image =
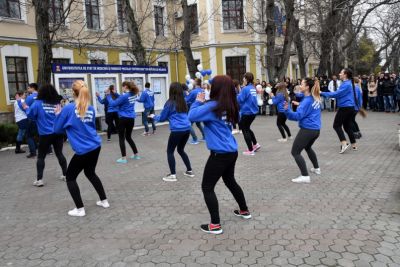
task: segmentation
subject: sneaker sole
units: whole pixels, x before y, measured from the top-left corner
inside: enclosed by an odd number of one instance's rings
[[[102,207],[106,209],[110,207],[111,206],[106,206],[108,207],[101,205],[103,204],[96,203],[97,206]]]
[[[184,176],[191,177],[192,178],[196,176],[194,174],[190,175],[185,173],[183,173]]]
[[[293,181],[292,179],[292,182],[297,183],[310,183],[310,181]]]
[[[343,154],[350,146],[351,145],[347,145],[344,150],[339,152],[339,154]]]
[[[73,215],[68,213],[69,216],[74,217],[83,217],[87,214],[81,215]]]
[[[261,148],[261,146],[259,147],[252,151],[257,152],[261,149]]]
[[[250,215],[245,215],[247,216],[243,215],[242,215],[234,213],[235,216],[240,217],[244,219],[250,219],[253,217]]]
[[[207,231],[201,228],[200,227],[201,231],[203,231],[205,233],[213,234],[218,235],[223,233],[223,230],[221,229],[217,231]]]
[[[168,179],[162,178],[163,181],[168,182],[175,182],[178,180],[176,179]]]
[[[255,154],[242,154],[245,156],[255,156]]]

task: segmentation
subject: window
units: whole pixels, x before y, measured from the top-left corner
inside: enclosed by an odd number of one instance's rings
[[[168,62],[163,62],[159,61],[158,64],[159,67],[163,67],[168,68]]]
[[[244,29],[243,3],[243,0],[222,0],[223,25],[223,29],[226,30],[233,30]]]
[[[134,61],[130,60],[123,60],[122,63],[122,65],[134,65]]]
[[[85,0],[86,21],[87,28],[90,29],[95,30],[99,30],[101,29],[100,24],[100,15],[99,0]]]
[[[155,26],[156,37],[157,36],[165,36],[164,33],[164,19],[163,15],[164,11],[164,8],[159,6],[154,6]]]
[[[197,4],[194,4],[189,6],[188,5],[190,17],[190,25],[191,33],[194,34],[198,34],[199,32],[198,19],[197,8]]]
[[[123,33],[127,32],[127,23],[125,18],[124,5],[124,1],[122,0],[117,0],[117,8],[118,24],[118,28],[119,32]]]
[[[61,23],[64,24],[64,18],[63,20],[64,15],[63,0],[50,0],[50,4],[49,17],[50,23],[57,24]]]
[[[52,63],[59,64],[70,64],[70,59],[68,58],[53,58],[52,61]]]
[[[246,72],[246,56],[236,56],[234,57],[227,57],[225,58],[226,68],[226,74],[232,78],[232,79],[236,79],[241,82],[243,76]]]
[[[0,0],[0,15],[1,17],[5,17],[12,18],[21,19],[21,9],[20,5],[19,0]]]
[[[24,90],[27,88],[29,81],[28,82],[27,62],[27,58],[23,57],[6,57],[6,64],[8,83],[8,88],[9,92],[10,100],[15,100],[14,96],[16,92],[20,90]]]
[[[102,65],[106,64],[106,61],[103,59],[91,59],[90,62],[90,64],[98,65]]]

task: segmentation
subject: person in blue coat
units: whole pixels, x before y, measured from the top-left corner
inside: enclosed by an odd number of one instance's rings
[[[138,102],[143,103],[144,109],[143,113],[142,114],[142,123],[145,128],[145,132],[141,135],[146,136],[150,136],[148,123],[150,114],[154,113],[155,100],[154,93],[150,88],[150,83],[146,82],[145,87],[138,100]],[[156,126],[153,120],[151,118],[152,130],[152,134],[155,134],[156,130]]]
[[[110,107],[114,107],[118,108],[119,122],[119,127],[118,131],[119,137],[119,143],[122,157],[117,160],[117,163],[127,163],[126,154],[125,139],[129,144],[133,152],[131,159],[137,160],[140,159],[136,145],[131,137],[133,129],[135,122],[136,115],[135,110],[135,104],[138,98],[139,89],[134,82],[130,81],[124,81],[122,84],[124,94],[114,100],[110,95],[106,96]]]
[[[184,150],[186,144],[189,138],[190,132],[191,124],[188,118],[188,108],[184,98],[182,84],[175,82],[170,85],[169,92],[169,99],[165,104],[161,114],[156,116],[152,114],[149,116],[158,122],[169,121],[169,125],[171,132],[168,140],[167,151],[167,155],[170,172],[171,173],[162,178],[164,181],[171,182],[177,181],[176,174],[176,164],[174,154],[175,149],[177,148],[178,153],[181,157],[186,167],[186,172],[182,173],[187,177],[194,177],[190,161],[188,156]]]
[[[59,179],[65,180],[65,178],[67,167],[67,162],[62,152],[64,139],[63,134],[54,132],[55,109],[62,99],[53,86],[49,84],[44,84],[39,90],[36,100],[29,106],[24,103],[24,107],[27,112],[27,117],[31,120],[36,122],[38,129],[39,137],[39,141],[37,161],[37,178],[33,185],[41,188],[44,184],[42,180],[45,166],[45,158],[50,146],[53,145],[54,151],[62,170],[62,175]]]
[[[104,105],[104,108],[106,115],[105,114],[106,119],[107,129],[107,141],[111,141],[111,136],[112,134],[117,132],[118,125],[119,121],[118,112],[118,108],[114,106],[109,108],[109,104],[106,96],[110,95],[113,100],[114,98],[114,100],[119,97],[119,95],[116,91],[114,85],[110,85],[108,89],[105,91],[105,95],[103,99],[101,98],[99,93],[97,91],[96,94],[98,102]]]
[[[353,124],[353,131],[355,138],[355,139],[359,139],[363,136],[362,135],[357,122],[356,119],[356,117],[360,110],[363,106],[363,93],[361,86],[360,79],[356,77],[355,79],[354,77],[355,89],[356,98],[355,105],[355,110],[352,118]]]
[[[343,81],[337,91],[331,92],[321,92],[321,95],[328,98],[336,98],[338,109],[337,113],[334,120],[333,127],[337,134],[340,142],[340,154],[343,154],[350,146],[347,141],[344,133],[342,127],[343,127],[349,138],[353,150],[357,150],[357,145],[355,137],[353,131],[353,117],[355,109],[354,89],[353,78],[353,73],[351,69],[346,68],[341,71],[339,75],[341,80]]]
[[[295,160],[300,170],[301,174],[298,178],[292,179],[292,182],[299,183],[310,183],[310,178],[305,161],[301,154],[302,150],[306,150],[307,154],[313,165],[310,171],[317,174],[321,174],[321,173],[316,154],[312,147],[314,143],[318,138],[320,134],[321,122],[321,102],[319,82],[317,79],[315,81],[309,78],[302,80],[300,89],[304,96],[296,110],[296,113],[289,108],[289,102],[285,102],[284,109],[289,120],[298,121],[300,130],[297,135],[293,143],[291,153]]]
[[[274,105],[277,107],[277,111],[278,111],[276,124],[281,134],[282,138],[278,139],[278,142],[287,142],[288,138],[291,139],[291,133],[289,128],[286,124],[287,116],[286,118],[284,107],[284,103],[290,101],[289,95],[287,89],[287,85],[285,82],[281,82],[276,85],[277,90],[276,95],[275,97],[271,91],[270,96],[272,97],[268,100],[270,105]],[[286,138],[285,132],[285,130],[288,136]]]
[[[223,75],[214,77],[211,85],[210,100],[205,102],[205,93],[199,93],[189,112],[189,120],[195,122],[203,122],[207,147],[210,151],[210,155],[206,164],[204,171],[202,183],[202,189],[205,201],[211,216],[211,223],[201,225],[201,230],[206,233],[217,234],[223,233],[220,222],[218,202],[214,189],[217,183],[221,177],[239,205],[239,209],[233,211],[234,215],[246,219],[250,219],[251,215],[248,209],[242,188],[238,185],[235,179],[235,166],[238,155],[238,148],[237,143],[232,134],[232,124],[238,123],[239,117],[239,110],[234,85],[232,80],[229,76]]]
[[[70,162],[66,174],[66,178],[67,186],[76,207],[68,212],[68,215],[81,217],[86,215],[79,188],[76,180],[78,176],[83,170],[86,176],[95,189],[99,196],[100,200],[96,204],[104,208],[109,208],[109,204],[101,181],[95,171],[101,148],[101,138],[97,135],[95,122],[96,120],[95,109],[90,105],[90,96],[88,88],[83,81],[78,80],[73,83],[72,88],[75,101],[65,106],[61,109],[60,105],[57,106],[55,111],[56,117],[54,124],[54,132],[59,133],[66,132],[71,146],[75,153]]]
[[[201,87],[202,83],[201,79],[197,78],[196,78],[194,82],[195,82],[195,88],[190,91],[191,92],[185,91],[188,92],[185,98],[187,104],[190,110],[191,105],[196,101],[197,94],[205,92],[203,91],[205,90]],[[200,131],[202,135],[202,139],[198,139],[198,138],[195,131],[193,127],[193,123],[192,121],[191,132],[192,140],[188,143],[194,145],[200,144],[198,143],[200,142],[204,142],[205,140],[205,135],[203,127],[201,123],[200,122],[196,122],[197,127]]]
[[[253,83],[254,77],[252,73],[248,72],[244,75],[243,81],[244,85],[245,85],[237,96],[237,100],[240,107],[240,116],[241,116],[239,124],[243,134],[248,150],[243,152],[244,155],[253,156],[261,147],[258,143],[254,134],[250,127],[256,116],[258,112],[257,94],[256,89]]]

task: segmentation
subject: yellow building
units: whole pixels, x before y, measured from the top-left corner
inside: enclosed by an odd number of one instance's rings
[[[206,69],[211,69],[214,74],[228,74],[237,79],[247,71],[253,72],[256,78],[267,81],[267,73],[265,65],[266,38],[263,31],[265,0],[188,0],[192,19],[192,46],[194,59]],[[52,25],[61,25],[54,35],[53,57],[55,63],[94,64],[134,64],[134,57],[128,52],[130,41],[128,37],[122,4],[122,0],[93,0],[89,1],[77,0],[51,0],[50,14]],[[17,90],[25,90],[27,83],[36,81],[38,64],[38,51],[36,41],[35,18],[34,9],[23,0],[2,0],[0,4],[0,117],[12,112],[13,96]],[[168,66],[169,72],[168,82],[177,81],[184,82],[187,71],[186,61],[180,46],[180,35],[183,26],[182,11],[179,0],[130,0],[138,20],[143,42],[147,50],[148,62],[152,65]],[[297,78],[296,58],[292,57],[288,68],[287,77]],[[319,62],[310,60],[308,66],[308,73],[312,75]],[[63,22],[62,14],[69,13]]]

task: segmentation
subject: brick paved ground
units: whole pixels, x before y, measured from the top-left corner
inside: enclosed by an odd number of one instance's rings
[[[216,266],[315,266],[400,266],[400,153],[396,145],[399,114],[372,113],[367,120],[358,119],[364,135],[358,152],[349,151],[342,155],[338,154],[339,144],[332,128],[333,113],[323,113],[324,128],[315,146],[323,174],[317,177],[312,175],[312,183],[308,185],[290,183],[290,179],[295,178],[299,172],[290,154],[291,143],[279,144],[275,140],[279,138],[274,116],[257,118],[254,127],[256,135],[263,147],[253,159],[239,156],[236,175],[244,191],[254,218],[246,222],[234,216],[231,211],[236,208],[234,200],[221,181],[217,187],[224,234],[219,236],[204,234],[199,231],[199,224],[208,222],[209,218],[200,189],[202,172],[208,153],[203,145],[186,147],[196,173],[196,178],[180,177],[177,183],[165,183],[160,178],[168,172],[166,160],[166,139],[169,132],[164,125],[155,137],[140,137],[140,130],[134,132],[134,137],[144,159],[121,166],[113,162],[120,155],[115,135],[111,143],[104,143],[98,168],[111,204],[108,210],[96,207],[97,196],[83,175],[79,179],[87,214],[84,218],[67,217],[67,211],[74,206],[64,183],[56,179],[61,174],[54,155],[48,157],[44,178],[46,186],[39,189],[31,185],[35,175],[34,161],[9,151],[0,153],[0,266]],[[65,150],[68,160],[72,154],[67,144]],[[237,137],[242,150],[244,143],[241,135]],[[297,126],[290,121],[290,128],[297,133]],[[178,170],[183,171],[183,163],[178,159]]]

